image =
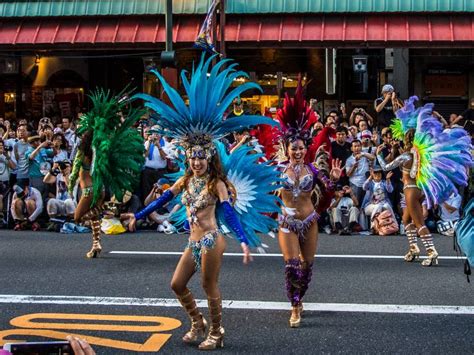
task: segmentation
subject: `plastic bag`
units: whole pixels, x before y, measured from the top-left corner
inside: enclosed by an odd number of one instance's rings
[[[103,233],[110,235],[120,234],[125,232],[126,230],[118,219],[114,218],[103,218],[101,222],[101,229]]]

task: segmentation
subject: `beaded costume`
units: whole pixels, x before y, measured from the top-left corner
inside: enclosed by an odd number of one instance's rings
[[[199,64],[192,72],[189,81],[186,71],[182,71],[181,77],[189,102],[187,106],[176,90],[169,86],[160,74],[154,71],[174,107],[169,106],[163,102],[148,95],[142,94],[135,96],[144,99],[145,106],[158,113],[159,119],[156,123],[160,128],[161,133],[178,141],[185,154],[186,161],[177,163],[182,167],[180,172],[173,174],[173,179],[187,179],[187,184],[176,185],[183,191],[178,196],[183,206],[177,214],[188,214],[175,219],[183,223],[188,222],[192,232],[194,227],[199,224],[198,211],[214,206],[217,225],[226,227],[240,243],[249,246],[257,247],[262,244],[255,232],[268,232],[276,223],[260,213],[272,213],[278,209],[278,198],[269,193],[276,185],[272,185],[278,178],[278,173],[267,164],[257,164],[258,154],[248,155],[248,147],[243,146],[229,156],[222,145],[217,140],[232,132],[260,124],[277,125],[271,119],[261,116],[243,115],[223,121],[223,115],[234,99],[246,90],[253,89],[261,90],[257,83],[247,82],[231,90],[232,82],[238,77],[249,77],[245,72],[235,70],[236,64],[227,59],[221,60],[211,68],[211,64],[215,56],[205,59],[204,54]],[[229,191],[230,200],[220,201],[208,190],[210,179],[206,173],[202,176],[191,175],[189,163],[190,159],[207,160],[209,169],[211,161],[219,161],[225,178],[221,179]],[[210,314],[212,323],[206,340],[200,345],[200,349],[212,349],[222,342],[224,330],[221,324],[221,298],[208,298]],[[176,293],[192,321],[192,327],[182,340],[186,342],[194,341],[205,329],[205,323],[197,308],[189,289],[185,295]],[[200,268],[203,255],[215,247],[221,230],[210,230],[203,233],[198,240],[190,239],[186,247],[191,250],[196,270]],[[173,187],[134,216],[138,219],[143,218],[175,197],[171,191]]]
[[[319,218],[319,214],[316,210],[321,200],[321,195],[328,195],[329,200],[335,186],[327,175],[329,174],[328,161],[329,155],[322,149],[318,149],[324,143],[329,141],[329,130],[320,133],[317,139],[313,139],[311,129],[317,118],[303,97],[303,88],[300,80],[293,99],[286,94],[283,106],[276,114],[281,126],[281,130],[273,138],[279,140],[282,147],[286,147],[290,144],[299,140],[303,141],[307,151],[304,163],[291,163],[287,161],[280,162],[280,167],[283,189],[293,195],[293,202],[297,201],[301,194],[317,195],[315,209],[303,218],[295,218],[295,210],[288,208],[282,208],[282,212],[278,218],[280,231],[284,233],[283,238],[290,238],[290,234],[296,234],[301,249],[303,247],[307,234]],[[285,259],[285,271],[287,294],[293,308],[301,307],[302,301],[312,277],[312,262],[306,262],[299,257]],[[295,319],[290,317],[290,326],[299,326],[299,318]],[[289,170],[293,172],[294,178],[290,177]],[[330,143],[325,146],[330,147]]]
[[[397,167],[401,168],[404,178],[404,191],[411,189],[418,189],[426,196],[427,207],[431,208],[435,205],[443,203],[453,192],[457,191],[456,186],[467,186],[467,169],[472,166],[471,145],[470,138],[464,128],[456,128],[444,129],[438,119],[432,116],[433,104],[428,104],[416,109],[414,104],[418,99],[415,95],[405,102],[405,106],[396,113],[397,117],[391,125],[393,136],[399,139],[403,139],[411,131],[413,135],[412,148],[395,159],[390,163],[385,163],[383,156],[379,154],[377,158],[383,170],[391,170]],[[413,222],[404,227],[411,247],[405,258],[406,261],[412,261],[418,257],[419,251],[417,244],[417,234],[421,237],[428,254],[428,259],[424,260],[422,264],[428,266],[437,261],[438,255],[434,246],[432,237],[425,225],[415,226]],[[424,234],[419,233],[424,229]]]
[[[140,118],[144,111],[130,107],[130,101],[123,92],[114,97],[109,91],[98,90],[90,96],[93,105],[92,109],[81,117],[76,134],[83,139],[75,158],[69,183],[69,191],[72,192],[81,172],[92,180],[92,185],[81,181],[82,195],[81,199],[92,196],[91,204],[89,211],[81,216],[77,215],[77,208],[75,219],[77,223],[89,220],[91,224],[93,243],[92,249],[87,253],[87,258],[94,258],[98,256],[102,249],[100,242],[100,216],[102,212],[102,203],[105,187],[121,201],[126,191],[133,191],[137,186],[144,161],[143,152],[144,151],[142,138],[138,131],[132,127]],[[125,118],[121,117],[118,112],[123,112]]]

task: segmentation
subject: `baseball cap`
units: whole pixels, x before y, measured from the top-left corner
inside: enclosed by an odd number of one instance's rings
[[[365,130],[361,132],[361,139],[372,138],[372,134],[369,130]]]
[[[387,84],[383,86],[382,89],[382,93],[387,92],[392,92],[394,91],[394,87],[392,85],[388,84]]]
[[[157,183],[158,185],[162,185],[169,184],[169,180],[165,178],[162,178],[158,179]]]

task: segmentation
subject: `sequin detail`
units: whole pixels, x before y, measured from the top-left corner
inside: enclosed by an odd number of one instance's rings
[[[304,242],[306,232],[310,229],[314,222],[316,222],[319,218],[319,214],[315,211],[314,211],[303,220],[297,219],[292,216],[288,215],[278,215],[278,221],[280,226],[283,232],[287,233],[291,232],[296,233],[300,242]]]
[[[198,222],[197,213],[200,210],[205,208],[210,205],[215,205],[217,199],[209,193],[206,188],[209,177],[207,175],[202,177],[192,177],[189,182],[188,186],[182,195],[181,201],[188,209],[190,216],[190,223],[194,224]]]
[[[290,165],[286,168],[284,173],[282,175],[283,180],[284,178],[283,184],[283,188],[288,191],[291,191],[295,200],[302,192],[310,192],[314,187],[314,177],[312,172],[308,170],[304,165],[298,164],[292,168],[294,172],[295,176],[295,180],[291,179],[288,174],[285,173],[290,166]],[[309,173],[300,178],[302,167]]]
[[[214,248],[216,243],[216,240],[218,236],[218,230],[214,230],[212,231],[206,232],[203,236],[199,241],[189,240],[186,249],[191,249],[193,259],[195,263],[195,270],[199,270],[201,267],[202,254]]]

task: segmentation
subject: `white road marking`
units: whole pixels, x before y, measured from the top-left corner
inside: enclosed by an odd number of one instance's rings
[[[156,298],[136,298],[114,297],[74,296],[23,295],[0,295],[0,303],[21,304],[53,304],[76,305],[119,306],[174,307],[182,307],[176,299]],[[474,315],[474,306],[430,305],[401,305],[379,304],[325,303],[308,303],[304,302],[304,308],[308,311],[331,312],[355,312],[378,313],[400,313],[423,314],[451,314]],[[290,309],[289,303],[285,302],[253,301],[237,300],[223,300],[222,304],[223,308],[232,309],[250,309],[286,311]],[[198,307],[207,307],[207,300],[197,300]]]
[[[358,255],[336,254],[316,254],[315,257],[320,258],[349,258],[372,259],[403,259],[405,256],[389,255]],[[163,252],[157,251],[111,251],[108,253],[113,254],[140,255],[178,255],[178,256],[182,255],[182,252],[164,251]],[[257,257],[282,257],[282,254],[276,253],[266,253],[262,254],[258,253],[253,253],[252,256]],[[462,260],[466,257],[457,256],[439,256],[439,259],[450,260]],[[241,253],[224,253],[224,256],[237,256],[241,257],[244,255]],[[421,256],[420,259],[426,258],[426,256]]]

